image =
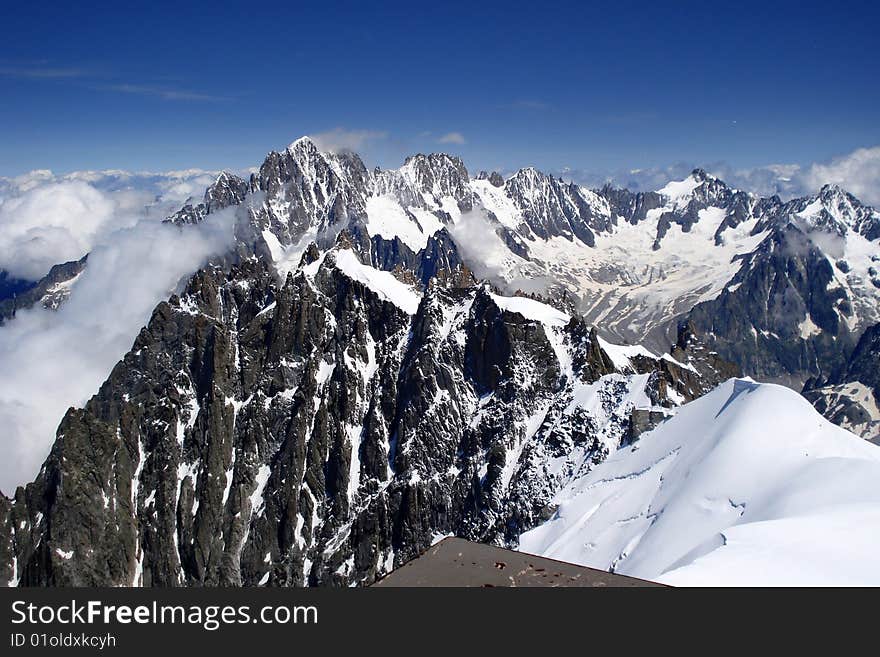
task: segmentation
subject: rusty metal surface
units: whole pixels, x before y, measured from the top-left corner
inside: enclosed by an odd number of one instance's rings
[[[430,548],[424,553],[393,571],[374,585],[384,587],[655,587],[663,585],[652,582],[568,563],[472,542],[457,538],[446,538]]]

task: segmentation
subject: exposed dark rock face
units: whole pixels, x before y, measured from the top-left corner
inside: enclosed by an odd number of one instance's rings
[[[543,240],[553,236],[561,236],[570,240],[577,239],[589,246],[595,246],[594,229],[603,230],[607,228],[603,213],[593,208],[594,195],[587,196],[579,186],[571,184],[567,185],[555,178],[531,168],[519,171],[504,183],[505,191],[521,211],[523,219],[528,228],[525,234],[532,234]]]
[[[250,185],[239,177],[224,171],[218,177],[214,184],[206,190],[204,201],[206,212],[215,212],[231,206],[243,203],[245,197],[251,189]]]
[[[664,203],[663,197],[656,192],[633,192],[629,190],[616,188],[610,185],[606,185],[597,192],[608,201],[612,218],[623,217],[629,222],[634,224],[646,220],[648,211],[662,207]]]
[[[594,333],[579,320],[556,328],[500,307],[486,286],[473,286],[463,269],[430,284],[413,316],[334,266],[336,250],[322,256],[317,249],[305,253],[306,268],[278,283],[271,268],[258,258],[247,259],[227,273],[216,267],[197,272],[183,294],[159,305],[129,352],[84,409],[71,409],[60,425],[56,442],[37,480],[0,503],[0,579],[28,585],[340,585],[369,582],[447,533],[505,545],[542,519],[547,500],[567,478],[634,436],[633,403],[624,401],[633,390],[644,390],[656,412],[694,394],[678,383],[693,373],[662,360],[639,365],[645,373],[616,372]],[[583,408],[585,396],[602,400],[598,415]]]
[[[735,363],[724,359],[716,352],[710,350],[697,334],[692,322],[684,322],[679,326],[677,340],[671,351],[672,357],[678,362],[688,366],[686,370],[670,371],[670,375],[698,372],[698,377],[689,376],[687,380],[682,381],[677,387],[685,387],[694,398],[731,378],[738,378],[742,376],[742,369]]]
[[[634,409],[631,414],[630,419],[630,426],[628,438],[630,443],[638,440],[640,436],[654,428],[667,419],[669,415],[664,413],[647,409]]]
[[[833,422],[867,439],[876,441],[880,435],[880,344],[880,324],[866,329],[845,366],[823,379],[818,377],[808,381],[803,389],[804,396],[813,403],[817,410]]]
[[[246,196],[252,189],[251,185],[239,177],[224,171],[206,191],[202,202],[194,205],[189,201],[178,211],[169,217],[166,222],[174,223],[179,225],[200,223],[209,213],[215,213],[228,207],[243,203]]]
[[[852,315],[852,308],[844,290],[831,284],[834,278],[831,265],[823,253],[794,225],[789,224],[773,232],[756,251],[744,259],[742,268],[717,299],[697,305],[688,317],[695,331],[706,338],[708,345],[726,359],[738,363],[747,374],[766,380],[778,380],[799,387],[806,378],[830,372],[842,365],[855,340],[846,322]],[[805,330],[805,325],[816,328]]]
[[[47,275],[38,281],[25,287],[19,284],[14,286],[10,285],[11,293],[0,301],[0,327],[6,321],[15,317],[17,311],[32,307],[38,303],[49,309],[57,309],[68,297],[70,290],[66,284],[76,278],[85,268],[88,256],[87,255],[77,261],[73,261],[53,266]]]
[[[438,231],[427,239],[425,247],[418,251],[414,251],[399,238],[385,239],[380,236],[370,236],[361,222],[352,222],[345,231],[352,247],[372,266],[380,270],[391,271],[402,269],[412,272],[421,285],[426,285],[442,271],[451,271],[463,265],[463,260],[453,239],[445,228]]]
[[[442,153],[433,153],[428,155],[418,154],[407,158],[401,171],[405,184],[420,194],[425,193],[432,196],[435,203],[440,206],[444,197],[450,197],[455,200],[460,211],[467,212],[473,208],[473,193],[470,188],[468,171],[460,158]],[[411,205],[424,205],[416,199]]]
[[[496,171],[492,171],[490,174],[485,171],[480,171],[476,178],[478,180],[487,180],[495,187],[502,187],[505,181],[501,174]]]
[[[850,358],[844,373],[836,378],[846,381],[859,381],[870,387],[874,392],[875,396],[880,400],[880,324],[871,327],[864,332]]]

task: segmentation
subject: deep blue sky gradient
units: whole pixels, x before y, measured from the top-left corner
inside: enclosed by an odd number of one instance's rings
[[[198,6],[181,3],[88,3],[20,3],[5,12],[0,37],[0,175],[15,175],[35,168],[160,170],[185,167],[238,168],[260,163],[267,149],[280,148],[298,136],[340,128],[386,133],[365,143],[362,153],[369,163],[397,167],[408,152],[446,150],[463,155],[470,168],[510,169],[528,164],[555,170],[567,167],[593,170],[723,161],[741,167],[780,162],[807,163],[880,143],[880,60],[877,33],[880,10],[876,3],[837,2],[823,6],[784,2],[617,2],[605,3],[471,2],[457,6],[451,3],[243,3]],[[454,131],[467,138],[464,144],[437,144],[439,136]]]

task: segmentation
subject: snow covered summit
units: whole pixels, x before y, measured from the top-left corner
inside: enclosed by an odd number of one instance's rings
[[[876,529],[880,524],[880,449],[823,419],[803,398],[785,387],[733,378],[710,393],[682,407],[676,416],[568,485],[553,500],[559,506],[551,520],[521,536],[520,550],[676,585],[880,585],[880,570],[876,556]]]

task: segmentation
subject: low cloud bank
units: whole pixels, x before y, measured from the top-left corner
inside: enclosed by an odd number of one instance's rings
[[[223,253],[232,243],[233,209],[216,214],[203,224],[181,228],[163,224],[155,219],[116,215],[106,208],[105,226],[117,226],[116,230],[93,231],[88,266],[74,284],[70,298],[57,312],[36,308],[19,312],[17,318],[0,328],[0,425],[0,447],[4,456],[0,461],[0,489],[9,496],[17,485],[26,483],[36,475],[52,444],[58,424],[69,406],[81,406],[94,394],[114,366],[125,353],[159,301],[168,297],[187,277],[213,255]]]
[[[114,231],[132,226],[142,219],[160,219],[180,205],[188,197],[201,195],[214,178],[214,173],[196,170],[155,174],[146,173],[134,174],[122,171],[84,171],[58,176],[42,169],[14,178],[0,178],[0,270],[7,270],[13,277],[36,280],[44,276],[53,265],[79,259]]]
[[[817,188],[827,183],[836,183],[862,200],[876,207],[880,207],[880,146],[858,149],[845,157],[837,158],[826,164],[813,164],[802,174],[807,185],[813,188]]]
[[[839,185],[869,205],[880,207],[880,145],[869,148],[860,148],[848,154],[823,162],[806,165],[792,164],[773,164],[745,169],[732,167],[722,162],[703,164],[703,168],[733,187],[765,196],[778,195],[785,200],[796,197],[816,194],[823,185],[831,183]],[[557,172],[564,178],[591,188],[597,188],[607,183],[637,191],[658,190],[671,180],[682,180],[695,168],[695,164],[680,162],[668,166],[606,172],[566,169]]]

